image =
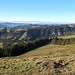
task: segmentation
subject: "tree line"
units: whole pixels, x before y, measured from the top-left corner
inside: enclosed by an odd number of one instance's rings
[[[34,41],[26,42],[20,42],[16,44],[9,46],[7,46],[2,49],[0,47],[0,57],[4,57],[13,56],[17,56],[30,51],[42,46],[43,46],[51,42],[51,39],[45,38],[43,39],[38,39]]]
[[[4,57],[13,56],[17,56],[30,51],[42,46],[43,46],[50,43],[53,44],[57,45],[61,45],[74,44],[75,42],[75,38],[65,39],[55,37],[53,38],[48,38],[38,39],[34,41],[26,42],[20,42],[16,44],[2,48],[2,50],[0,47],[0,57]]]

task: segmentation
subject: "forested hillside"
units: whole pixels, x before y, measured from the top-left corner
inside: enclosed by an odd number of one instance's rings
[[[53,26],[45,25],[38,25],[34,24],[36,25],[32,24],[31,25],[25,26],[19,26],[11,28],[8,28],[4,27],[6,28],[1,28],[0,31],[0,38],[3,42],[5,40],[9,41],[10,39],[10,41],[23,40],[27,41],[30,40],[34,40],[38,38],[40,38],[47,37],[47,38],[56,36],[69,35],[74,35],[75,33],[75,25],[64,25],[56,26],[58,25],[55,26],[51,25]]]
[[[52,26],[45,25],[43,26],[39,26],[33,25],[35,26],[30,25],[32,26],[23,27],[7,28],[1,28],[0,31],[0,61],[0,74],[3,75],[14,75],[18,74],[19,75],[23,74],[28,75],[59,75],[75,75],[75,56],[74,52],[75,54],[74,48],[75,50],[75,38],[67,38],[63,39],[62,36],[67,35],[65,36],[73,35],[74,37],[75,31],[75,26],[73,25],[69,26],[71,25]]]

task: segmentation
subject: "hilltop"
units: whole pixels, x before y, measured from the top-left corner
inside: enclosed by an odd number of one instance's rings
[[[17,75],[15,74],[20,75],[75,75],[75,49],[74,51],[75,47],[75,44],[71,44],[63,46],[59,45],[48,44],[48,45],[41,47],[37,49],[24,54],[16,57],[10,57],[4,58],[0,58],[1,62],[0,60],[0,74],[3,75]]]

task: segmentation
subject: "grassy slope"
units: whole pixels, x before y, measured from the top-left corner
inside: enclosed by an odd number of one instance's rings
[[[59,75],[57,74],[61,75],[59,74],[64,75],[75,75],[75,44],[67,45],[63,46],[57,45],[48,44],[48,45],[41,47],[35,50],[29,52],[25,54],[15,57],[4,58],[0,58],[0,74],[3,75]],[[54,62],[58,62],[59,60],[63,60],[62,65],[63,65],[62,67],[58,66],[58,68],[54,68],[55,65]]]
[[[75,35],[68,35],[66,36],[59,36],[59,38],[67,39],[68,38],[75,38]]]
[[[25,39],[27,35],[26,32],[19,38],[19,40],[24,39]]]
[[[0,48],[3,48],[3,44],[4,43],[0,42]]]

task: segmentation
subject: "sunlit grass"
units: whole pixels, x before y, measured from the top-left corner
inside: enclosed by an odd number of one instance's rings
[[[67,39],[68,38],[75,38],[75,34],[73,35],[71,35],[59,36],[59,38]]]
[[[12,57],[0,58],[0,74],[3,75],[49,75],[47,74],[52,75],[59,75],[57,74],[66,75],[74,75],[75,73],[75,44],[63,45],[58,45],[48,44],[48,45],[41,47],[29,52],[22,55],[16,57]],[[59,63],[59,61],[61,61],[62,59],[63,61],[59,66],[56,64],[53,63]],[[57,68],[53,67],[56,66],[57,66]]]

